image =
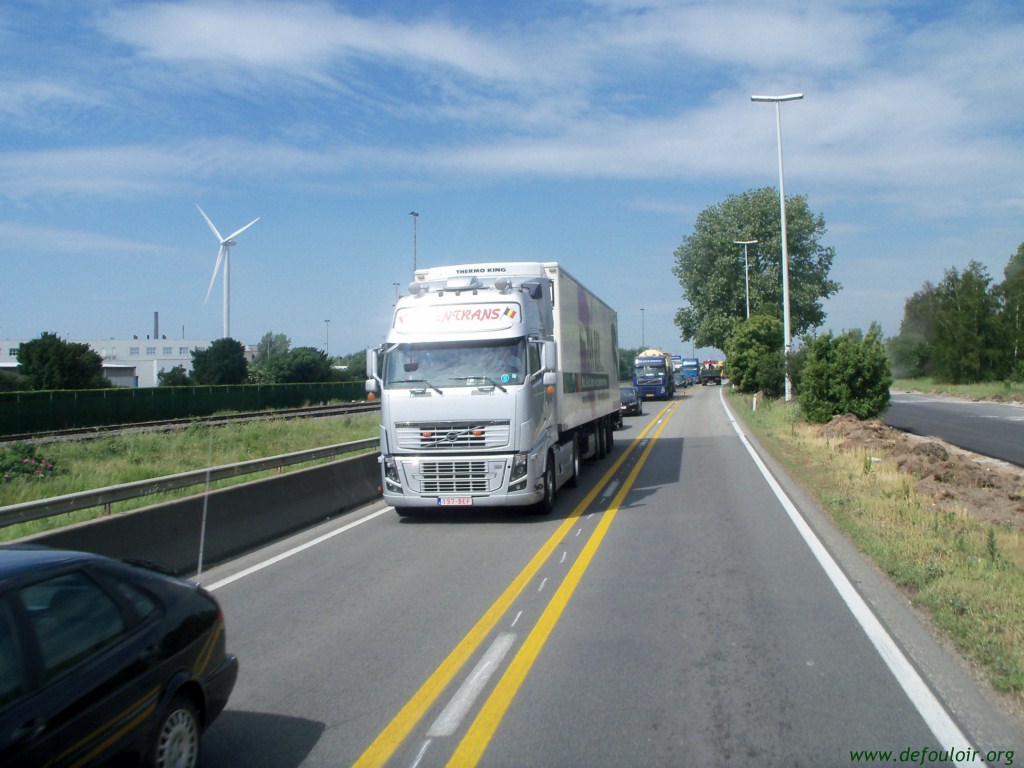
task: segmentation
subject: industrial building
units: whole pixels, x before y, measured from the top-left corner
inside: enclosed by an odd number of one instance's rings
[[[153,338],[147,335],[144,339],[134,336],[130,339],[64,339],[69,342],[85,344],[101,356],[104,375],[114,386],[133,387],[153,387],[159,384],[158,373],[180,366],[191,373],[192,351],[205,350],[213,342],[209,339],[170,339],[165,336]],[[0,370],[16,370],[18,366],[17,355],[20,344],[33,339],[0,339]]]

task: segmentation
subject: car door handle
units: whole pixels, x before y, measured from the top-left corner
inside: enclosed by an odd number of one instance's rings
[[[41,734],[45,728],[45,724],[35,717],[16,728],[12,734],[12,741],[16,743],[27,743],[31,741]]]
[[[154,642],[144,648],[140,654],[140,659],[147,664],[151,664],[157,662],[160,658],[160,648],[159,644]]]

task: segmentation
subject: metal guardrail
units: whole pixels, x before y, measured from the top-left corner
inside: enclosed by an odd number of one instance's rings
[[[116,502],[258,472],[378,447],[379,438],[370,438],[363,440],[340,444],[188,472],[38,500],[0,507],[0,528],[16,524],[84,509],[102,506],[109,512],[110,505]]]

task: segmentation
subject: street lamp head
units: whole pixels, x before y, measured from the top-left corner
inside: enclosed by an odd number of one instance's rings
[[[750,245],[758,243],[758,240],[754,239],[755,240],[742,240],[744,241],[737,240],[733,240],[734,244]]]
[[[754,95],[751,96],[751,101],[756,102],[773,102],[775,103],[799,100],[803,98],[803,93],[796,93],[798,94],[793,94],[778,96]]]

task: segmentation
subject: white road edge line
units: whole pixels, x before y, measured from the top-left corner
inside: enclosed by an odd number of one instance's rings
[[[204,586],[207,591],[213,591],[246,577],[322,543],[386,513],[392,510],[392,506],[384,508],[294,548],[245,569],[233,575]]]
[[[942,747],[951,749],[974,748],[874,614],[804,519],[795,505],[772,475],[747,439],[725,401],[724,391],[720,390],[720,400],[731,425],[814,556],[881,657]],[[967,762],[957,761],[957,765],[968,766]]]
[[[432,725],[427,734],[428,738],[448,737],[454,734],[462,721],[516,640],[515,633],[500,633]]]

